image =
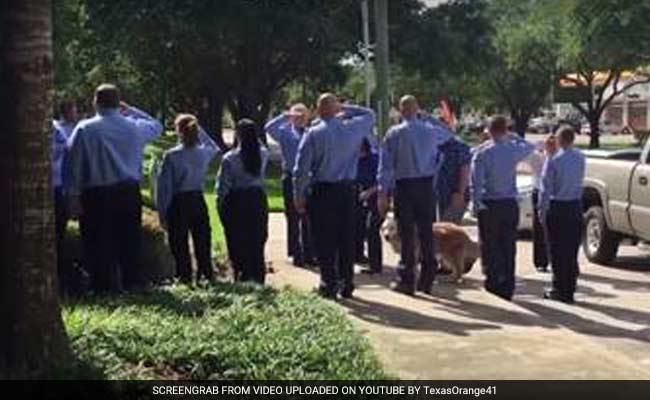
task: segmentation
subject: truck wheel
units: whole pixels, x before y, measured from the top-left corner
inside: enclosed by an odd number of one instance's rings
[[[612,261],[616,256],[620,241],[620,236],[616,233],[610,230],[607,226],[604,214],[602,207],[595,206],[590,208],[585,215],[585,232],[583,236],[583,250],[588,260],[595,263],[606,264]]]

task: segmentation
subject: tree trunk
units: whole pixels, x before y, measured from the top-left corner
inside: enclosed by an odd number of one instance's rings
[[[3,318],[0,328],[0,377],[27,378],[46,375],[60,364],[66,361],[71,354],[61,318],[57,292],[56,259],[53,201],[50,162],[51,126],[49,119],[52,101],[52,5],[50,0],[6,0],[0,3],[0,36],[2,40],[0,51],[0,129],[3,139],[0,149],[0,314]]]
[[[244,95],[239,95],[228,101],[228,106],[235,123],[242,118],[248,118],[254,121],[258,125],[260,133],[260,139],[264,143],[266,143],[266,136],[263,130],[264,125],[268,117],[270,110],[270,96],[263,96],[262,98]]]
[[[514,121],[514,125],[515,131],[521,138],[525,137],[525,134],[528,127],[529,121],[529,115],[517,112],[514,112],[511,114]]]
[[[588,119],[590,127],[590,139],[589,148],[595,149],[600,147],[600,128],[599,124],[600,120],[600,115],[599,114],[595,115],[590,115]]]
[[[227,146],[223,137],[223,131],[222,122],[225,101],[222,95],[218,94],[216,90],[210,89],[206,95],[202,97],[200,101],[198,114],[197,116],[201,125],[223,150],[229,147]]]

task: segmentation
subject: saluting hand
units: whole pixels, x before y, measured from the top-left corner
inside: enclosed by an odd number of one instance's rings
[[[127,115],[129,110],[130,106],[129,104],[123,101],[121,101],[120,104],[120,111],[123,115]]]

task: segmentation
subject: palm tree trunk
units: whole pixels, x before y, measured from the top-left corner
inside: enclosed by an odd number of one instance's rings
[[[52,0],[4,0],[0,5],[0,108],[0,130],[2,137],[0,148],[0,290],[0,315],[4,316],[0,328],[0,377],[26,378],[46,375],[69,356],[70,352],[60,313],[57,290],[54,218],[50,160],[51,126],[48,122],[52,103]]]

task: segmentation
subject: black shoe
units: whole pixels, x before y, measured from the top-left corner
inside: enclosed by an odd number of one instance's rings
[[[305,267],[305,263],[302,259],[294,257],[293,260],[293,265],[296,267],[300,268],[304,268]]]
[[[411,296],[415,295],[415,291],[413,285],[409,285],[404,283],[405,282],[393,282],[390,287],[393,291]]]
[[[314,292],[320,296],[320,297],[331,300],[335,300],[337,299],[337,295],[336,293],[321,287],[316,287],[315,289],[314,287]]]
[[[543,294],[543,298],[545,299],[557,301],[568,304],[573,304],[574,300],[573,296],[565,296],[552,289],[546,289]]]
[[[359,256],[355,258],[355,264],[362,265],[368,265],[370,262],[369,258],[365,256]]]
[[[354,288],[353,286],[351,287],[347,287],[343,288],[340,292],[340,296],[345,299],[349,299],[353,297]]]
[[[424,293],[428,295],[432,295],[432,289],[433,283],[425,284],[427,283],[420,283],[422,282],[418,283],[416,290],[419,292],[420,292]]]
[[[364,268],[359,271],[363,274],[373,275],[376,274],[380,274],[382,273],[382,269],[370,268]]]

